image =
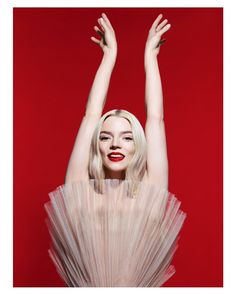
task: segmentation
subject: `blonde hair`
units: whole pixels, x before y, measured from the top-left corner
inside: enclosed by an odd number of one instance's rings
[[[142,127],[140,123],[136,117],[131,113],[125,110],[114,109],[108,112],[103,115],[100,120],[94,132],[92,139],[90,151],[89,168],[89,176],[91,179],[95,179],[99,182],[105,179],[105,174],[101,155],[99,147],[99,138],[101,129],[104,122],[108,117],[113,116],[120,117],[124,118],[128,120],[131,126],[135,148],[135,152],[133,157],[129,165],[126,170],[125,179],[134,182],[140,182],[142,179],[146,170],[146,140],[144,132]]]

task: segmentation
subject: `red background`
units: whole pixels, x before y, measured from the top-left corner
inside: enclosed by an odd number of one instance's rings
[[[14,287],[64,286],[48,256],[50,241],[45,221],[46,214],[42,205],[49,200],[48,193],[64,182],[67,165],[77,132],[84,113],[88,95],[93,79],[102,57],[102,50],[89,39],[96,34],[93,29],[102,12],[106,12],[115,29],[118,43],[118,57],[111,81],[105,111],[116,108],[123,108],[135,114],[144,126],[145,121],[144,94],[145,79],[143,61],[144,46],[150,26],[159,13],[163,13],[172,25],[171,30],[165,36],[167,40],[161,49],[159,60],[163,86],[165,119],[169,164],[169,190],[182,201],[182,209],[187,212],[187,219],[182,231],[178,249],[172,263],[176,266],[177,273],[164,285],[171,287],[219,287],[223,285],[223,219],[222,214],[223,140],[223,97],[222,93],[223,9],[219,8],[49,8],[14,8]]]

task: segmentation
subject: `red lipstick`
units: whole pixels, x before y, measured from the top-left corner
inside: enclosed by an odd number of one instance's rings
[[[117,152],[111,152],[113,153],[109,153],[108,156],[109,160],[114,161],[112,162],[117,162],[123,160],[125,156],[121,153]]]

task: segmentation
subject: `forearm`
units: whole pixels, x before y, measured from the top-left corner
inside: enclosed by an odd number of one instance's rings
[[[111,75],[115,64],[116,58],[116,52],[111,52],[107,53],[104,53],[103,58],[97,71],[90,91],[87,104],[86,107],[86,115],[96,115],[100,116],[102,113],[106,98],[107,93],[109,86]]]
[[[163,104],[163,98],[161,80],[160,74],[159,70],[157,57],[153,54],[145,54],[145,63],[144,61],[146,77],[145,94],[145,100],[147,112],[147,117],[153,117],[161,119],[163,119],[164,115]]]
[[[144,63],[146,76],[145,95],[145,100],[147,113],[147,117],[149,118],[153,117],[157,118],[161,120],[164,118],[163,101],[163,97],[161,80],[158,63],[157,57],[153,54],[145,54]]]

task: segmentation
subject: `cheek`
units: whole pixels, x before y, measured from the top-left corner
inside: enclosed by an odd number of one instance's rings
[[[126,149],[129,154],[132,155],[135,153],[135,148],[134,144],[130,144],[126,146]]]
[[[105,144],[99,144],[99,149],[102,156],[104,156],[107,152],[107,148]]]

